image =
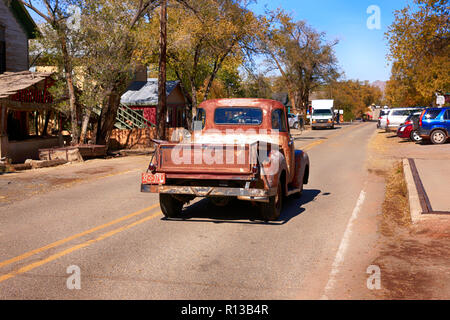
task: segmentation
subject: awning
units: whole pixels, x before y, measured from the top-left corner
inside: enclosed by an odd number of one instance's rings
[[[0,99],[6,99],[16,94],[22,90],[28,89],[34,86],[40,86],[42,83],[42,89],[44,89],[43,84],[47,78],[51,77],[52,73],[37,73],[26,71],[21,72],[6,72],[0,75]]]

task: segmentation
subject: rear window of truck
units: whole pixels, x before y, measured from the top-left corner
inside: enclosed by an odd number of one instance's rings
[[[263,115],[262,110],[258,108],[243,107],[239,108],[232,107],[230,108],[217,108],[215,111],[214,120],[216,124],[223,125],[259,125],[262,123]]]

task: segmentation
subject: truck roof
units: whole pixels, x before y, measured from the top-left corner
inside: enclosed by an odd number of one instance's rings
[[[334,100],[327,100],[323,99],[325,100],[312,100],[312,108],[315,109],[329,109],[333,108]]]
[[[234,98],[230,99],[218,99],[208,100],[201,103],[198,108],[202,108],[206,110],[212,110],[218,107],[255,107],[260,108],[264,110],[270,110],[280,108],[285,108],[285,106],[279,102],[274,100],[267,99],[251,98]]]

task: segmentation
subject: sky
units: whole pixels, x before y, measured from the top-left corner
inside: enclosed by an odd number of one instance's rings
[[[394,11],[401,9],[412,3],[412,0],[258,0],[248,7],[257,14],[264,14],[266,9],[273,10],[277,8],[282,8],[292,15],[295,20],[305,20],[318,31],[325,32],[330,41],[338,38],[339,44],[335,47],[335,51],[341,71],[345,74],[345,79],[376,81],[376,80],[387,81],[390,77],[391,66],[387,62],[388,47],[385,33],[394,20]],[[368,29],[367,20],[373,15],[367,13],[367,9],[373,5],[377,6],[380,10],[380,29]],[[29,10],[31,15],[36,21],[41,20],[35,13]]]
[[[264,14],[266,7],[271,10],[281,7],[291,14],[295,20],[305,20],[318,31],[325,32],[329,40],[339,39],[339,43],[334,49],[341,69],[345,74],[345,79],[367,80],[371,82],[378,80],[385,81],[389,79],[391,67],[387,62],[388,46],[384,35],[394,19],[394,11],[405,7],[413,1],[405,0],[258,0],[257,4],[251,4],[250,8],[257,14]],[[368,14],[367,9],[373,4],[380,8],[380,29],[374,29],[370,30],[367,26],[367,21],[372,14]]]

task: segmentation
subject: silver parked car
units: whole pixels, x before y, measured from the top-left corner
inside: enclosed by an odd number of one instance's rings
[[[380,127],[386,130],[386,131],[397,130],[400,125],[405,122],[406,119],[412,114],[416,112],[420,112],[424,109],[422,108],[393,108],[395,109],[390,109],[388,115],[387,113],[385,122],[381,119]]]
[[[289,126],[290,128],[299,129],[300,127],[300,122],[299,115],[294,114],[290,113],[288,115]]]

